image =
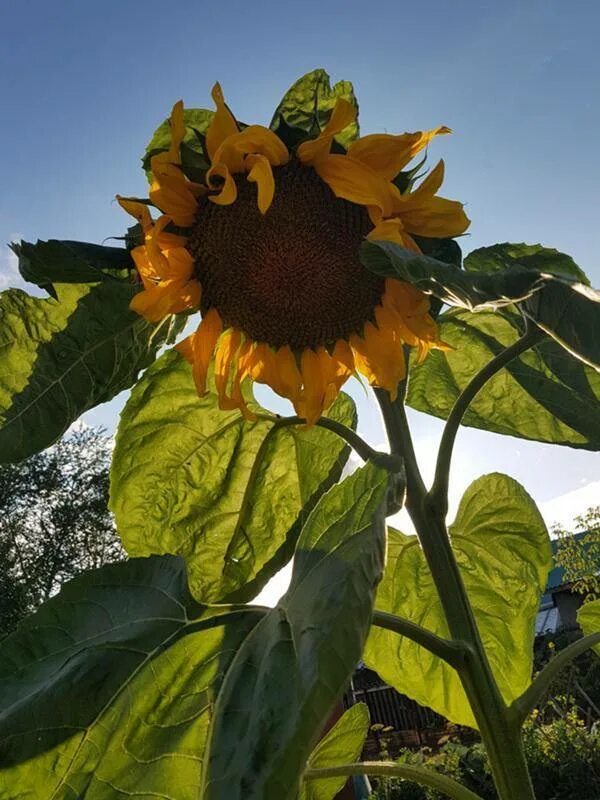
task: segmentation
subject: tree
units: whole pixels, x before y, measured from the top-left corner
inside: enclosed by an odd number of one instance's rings
[[[100,567],[105,563],[123,558],[124,554],[117,537],[114,522],[107,506],[111,442],[101,429],[80,427],[47,450],[20,463],[0,465],[0,557],[4,566],[0,574],[0,638],[10,632],[21,619],[58,591],[61,585],[79,572]]]
[[[565,582],[572,583],[572,591],[584,595],[584,602],[600,599],[600,506],[593,506],[588,508],[584,514],[578,515],[575,519],[575,527],[578,534],[567,530],[558,525],[553,526],[553,532],[558,538],[556,561],[565,571]]]

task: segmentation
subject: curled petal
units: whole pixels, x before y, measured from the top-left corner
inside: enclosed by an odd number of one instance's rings
[[[216,163],[206,172],[206,181],[209,188],[213,190],[218,190],[218,194],[212,194],[207,198],[213,203],[219,205],[229,205],[235,202],[237,198],[237,187],[233,178],[227,166],[221,163]],[[214,177],[222,178],[222,182],[215,182]]]
[[[213,88],[211,94],[216,106],[216,110],[210,125],[207,130],[205,140],[208,155],[212,163],[214,160],[214,155],[219,147],[227,137],[231,136],[238,133],[239,129],[235,118],[225,103],[220,84],[217,82]]]
[[[135,295],[130,304],[130,308],[150,322],[157,322],[163,319],[171,313],[176,313],[181,310],[182,294],[182,283],[178,281],[170,281],[166,280],[155,285],[151,285]]]
[[[272,166],[279,166],[285,164],[289,159],[289,153],[285,145],[274,132],[267,128],[257,125],[252,125],[242,131],[231,136],[224,141],[214,154],[213,163],[225,163],[232,173],[244,172],[244,158],[250,154],[256,154],[264,156]]]
[[[116,194],[116,198],[120,206],[128,213],[135,218],[142,228],[144,234],[150,227],[151,229],[153,223],[148,205],[138,201],[128,199]]]
[[[390,394],[392,400],[396,399],[398,384],[406,375],[406,365],[401,341],[396,331],[388,329],[380,330],[368,321],[365,325],[362,337],[354,334],[350,338],[350,344],[352,348],[357,369],[365,376],[371,385],[385,388]]]
[[[150,199],[153,203],[170,217],[177,226],[188,227],[192,225],[197,211],[197,196],[202,192],[204,188],[190,182],[178,168],[172,165],[156,165],[152,158],[152,168],[154,179],[149,192]]]
[[[261,213],[265,214],[271,205],[275,191],[275,183],[272,170],[271,165],[266,157],[262,155],[247,155],[245,163],[246,167],[249,168],[248,181],[257,183],[257,199],[258,207]]]
[[[404,230],[401,218],[389,218],[391,219],[381,220],[366,237],[369,241],[390,241],[416,252],[422,252],[412,237]]]
[[[183,101],[179,100],[174,105],[170,116],[171,140],[168,150],[154,156],[153,161],[154,165],[165,164],[181,164],[180,147],[185,135],[184,108]]]

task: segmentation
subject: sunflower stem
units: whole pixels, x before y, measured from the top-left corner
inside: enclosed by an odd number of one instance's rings
[[[448,417],[440,442],[434,478],[428,497],[428,502],[437,508],[440,516],[445,518],[448,508],[448,491],[450,467],[454,444],[458,430],[464,415],[470,404],[489,379],[497,373],[515,358],[543,339],[545,335],[543,331],[535,326],[528,326],[523,336],[496,356],[479,372],[470,381],[457,399]]]
[[[392,451],[403,456],[406,468],[407,492],[406,506],[414,525],[439,596],[451,638],[466,644],[464,660],[456,668],[487,751],[496,787],[500,800],[535,800],[527,766],[524,756],[518,721],[510,713],[502,697],[490,666],[461,574],[451,546],[441,505],[429,503],[428,494],[419,470],[404,407],[401,401],[391,402],[387,393],[379,389],[376,393],[381,407]]]

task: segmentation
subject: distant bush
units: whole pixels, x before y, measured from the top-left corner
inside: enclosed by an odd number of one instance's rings
[[[596,724],[589,731],[573,711],[547,725],[539,725],[534,715],[526,724],[524,732],[524,745],[537,799],[544,800],[598,800],[600,796],[600,727]],[[417,753],[405,752],[397,762],[425,766],[453,778],[476,793],[484,800],[497,800],[485,751],[479,743],[469,747],[452,742],[445,744],[436,754],[425,750]],[[394,779],[373,779],[374,791],[371,800],[448,800],[445,796],[411,782]]]

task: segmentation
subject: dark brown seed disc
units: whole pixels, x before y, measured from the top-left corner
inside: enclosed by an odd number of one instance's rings
[[[257,208],[257,187],[242,175],[235,176],[238,192],[237,200],[230,206],[217,206],[203,197],[188,245],[196,263],[196,274],[202,286],[202,312],[216,307],[226,325],[241,328],[250,338],[278,347],[288,344],[295,350],[329,344],[362,330],[365,322],[371,319],[383,293],[384,280],[366,270],[359,260],[359,246],[372,226],[365,208],[336,197],[312,168],[292,159],[286,166],[274,168],[275,196],[267,213],[263,216]]]

